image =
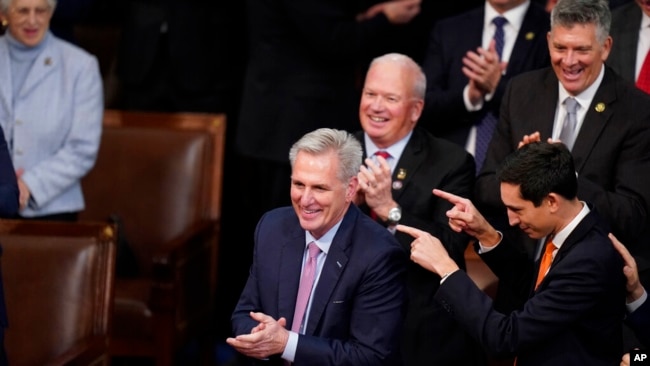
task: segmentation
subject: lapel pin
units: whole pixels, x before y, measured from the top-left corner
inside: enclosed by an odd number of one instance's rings
[[[405,179],[407,175],[407,173],[406,169],[400,168],[398,171],[396,178],[401,180]]]
[[[527,34],[526,32],[525,39],[529,41],[530,41],[534,39],[535,35],[533,32],[528,32]]]
[[[52,62],[51,58],[49,57],[48,57],[44,60],[44,64],[47,66],[50,66]]]
[[[603,112],[605,109],[606,108],[604,103],[600,102],[601,103],[597,103],[597,105],[595,107],[595,111],[601,113],[599,112]]]
[[[397,180],[392,183],[392,188],[396,190],[398,190],[402,188],[403,186],[403,184],[401,180]]]

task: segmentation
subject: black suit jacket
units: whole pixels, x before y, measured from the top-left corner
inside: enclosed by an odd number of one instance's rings
[[[119,0],[106,5],[122,20],[120,48],[117,57],[117,75],[127,98],[125,102],[128,108],[147,109],[153,108],[176,111],[222,112],[230,108],[229,102],[233,100],[234,84],[240,82],[236,62],[244,61],[243,45],[234,43],[244,36],[236,33],[237,27],[232,24],[230,19],[240,19],[244,17],[232,13],[227,1],[206,0]],[[159,100],[159,92],[169,96],[167,102]],[[152,91],[152,85],[163,84]]]
[[[482,111],[468,112],[463,101],[463,90],[469,81],[462,71],[464,58],[467,52],[481,46],[485,12],[483,6],[462,14],[439,21],[434,27],[430,37],[428,51],[424,62],[423,69],[427,77],[427,89],[425,109],[419,125],[427,128],[437,136],[446,138],[459,144],[464,147],[471,127],[489,110],[498,117],[500,104],[505,86],[512,77],[523,72],[548,66],[550,64],[546,36],[550,26],[549,15],[537,4],[531,3],[526,13],[520,29],[505,73],[502,77],[492,99],[485,103]]]
[[[250,42],[249,62],[246,70],[236,140],[237,149],[245,156],[285,164],[290,146],[306,133],[321,127],[339,128],[353,132],[359,129],[358,114],[359,99],[356,58],[364,50],[373,48],[373,42],[380,42],[390,29],[387,18],[382,14],[364,22],[358,22],[354,19],[360,10],[354,0],[249,0],[247,4]]]
[[[521,310],[505,314],[495,312],[490,298],[478,288],[464,272],[458,271],[448,277],[436,294],[436,299],[474,336],[494,355],[517,355],[517,366],[542,365],[554,366],[595,365],[618,365],[623,351],[621,324],[625,309],[625,279],[622,272],[623,261],[608,238],[606,224],[601,224],[598,215],[592,211],[574,229],[558,251],[546,275],[537,290],[532,290],[539,265],[511,250],[515,244],[502,242],[495,249],[480,256],[500,276],[518,276],[527,278],[531,295]]]
[[[621,76],[625,79],[631,82],[635,83],[635,74],[637,50],[639,35],[639,30],[641,26],[642,13],[639,5],[635,2],[631,2],[623,5],[612,12],[612,20],[610,34],[613,39],[612,48],[606,62],[611,67]]]
[[[11,218],[17,215],[19,207],[19,190],[14,168],[2,128],[0,128],[0,218]],[[4,366],[8,364],[7,357],[4,346],[4,331],[8,324],[7,314],[4,295],[3,279],[0,271],[0,366]],[[2,247],[0,247],[0,259],[2,256]]]
[[[625,321],[634,331],[639,340],[644,343],[646,347],[650,348],[650,297],[640,307],[626,317]]]
[[[606,68],[604,77],[596,92],[575,142],[572,152],[578,176],[578,198],[593,204],[595,209],[611,225],[613,232],[628,248],[635,257],[644,283],[648,283],[650,274],[650,246],[646,244],[650,225],[650,179],[650,107],[650,97],[617,75],[610,68]],[[500,199],[500,189],[495,173],[500,163],[510,152],[514,151],[524,135],[539,131],[543,142],[551,137],[558,98],[558,80],[551,68],[526,73],[513,78],[504,96],[500,119],[487,154],[486,163],[476,181],[476,202],[478,209],[503,229],[507,224],[504,207]]]
[[[464,269],[464,252],[469,242],[469,237],[464,234],[455,233],[449,228],[446,213],[452,207],[451,203],[432,195],[433,188],[437,188],[465,197],[471,197],[475,173],[474,161],[471,155],[462,148],[446,140],[435,137],[425,130],[416,127],[393,171],[393,183],[392,196],[402,209],[403,214],[400,223],[422,229],[441,239],[453,259]],[[413,366],[429,364],[436,365],[480,365],[485,363],[485,355],[481,347],[432,299],[439,286],[440,277],[412,262],[408,262],[407,285],[409,301],[402,338],[402,352],[404,365]],[[397,231],[395,236],[406,251],[410,251],[412,237]],[[364,143],[363,132],[357,132],[356,137]],[[369,214],[369,207],[364,204],[361,209]]]
[[[405,301],[404,275],[408,258],[406,253],[389,232],[366,216],[352,204],[345,215],[333,240],[315,288],[305,334],[299,336],[295,358],[293,365],[298,366],[399,366],[399,340]],[[255,233],[255,244],[253,262],[248,280],[232,316],[233,331],[235,335],[247,334],[258,324],[249,317],[249,311],[262,312],[275,318],[285,317],[288,325],[292,323],[301,270],[302,259],[305,248],[305,234],[292,207],[284,207],[267,212],[260,220]],[[268,361],[253,361],[262,365],[283,365],[284,361],[275,356]]]

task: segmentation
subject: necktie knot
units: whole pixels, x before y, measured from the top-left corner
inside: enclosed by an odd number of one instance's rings
[[[576,98],[569,97],[567,98],[566,98],[564,103],[568,114],[576,114],[578,106],[578,102],[574,99]]]
[[[316,243],[312,242],[310,242],[308,246],[308,253],[309,257],[313,260],[315,260],[318,255],[320,254],[321,250],[317,245]]]
[[[498,17],[493,18],[492,22],[496,25],[497,28],[501,28],[507,23],[507,19],[505,17],[501,16],[496,16]]]
[[[391,156],[387,151],[383,150],[380,150],[374,153],[375,156],[380,156],[386,159],[390,158]]]

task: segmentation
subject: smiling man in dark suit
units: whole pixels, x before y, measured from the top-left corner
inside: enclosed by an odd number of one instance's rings
[[[464,196],[472,194],[474,178],[474,162],[470,154],[461,147],[443,139],[435,137],[427,131],[416,127],[423,107],[426,79],[419,65],[407,56],[400,54],[386,54],[373,60],[367,73],[359,108],[359,116],[363,130],[355,134],[363,143],[367,165],[362,167],[359,176],[360,188],[357,202],[362,209],[391,231],[398,222],[419,227],[443,239],[455,261],[464,267],[464,253],[470,238],[462,233],[455,233],[449,229],[445,213],[452,207],[448,202],[430,194],[431,188],[440,188]],[[431,365],[483,365],[486,361],[483,350],[433,299],[439,280],[436,275],[411,262],[408,267],[407,285],[409,301],[401,342],[401,350],[405,366]],[[407,234],[395,233],[396,237],[408,252],[411,239]],[[389,154],[384,157],[376,156],[377,152]]]
[[[292,146],[289,155],[292,168],[290,195],[293,207],[283,207],[267,212],[260,220],[256,229],[254,255],[249,277],[232,317],[232,323],[235,337],[226,339],[228,343],[251,360],[266,365],[280,365],[291,363],[296,366],[396,366],[401,365],[398,348],[405,300],[404,277],[408,256],[390,233],[365,215],[352,203],[358,188],[357,174],[361,165],[362,151],[360,144],[351,134],[341,130],[322,128],[306,134]],[[304,279],[310,277],[307,273],[315,274],[313,284],[307,285],[306,297],[302,297]],[[315,262],[315,270],[305,271],[309,266]],[[310,254],[317,247],[319,255]]]
[[[578,196],[594,205],[594,209],[611,225],[614,234],[626,244],[638,263],[641,278],[645,282],[650,281],[650,247],[647,243],[650,226],[650,132],[650,97],[622,78],[604,64],[611,50],[612,40],[609,34],[611,15],[607,0],[562,0],[554,8],[551,15],[551,31],[547,34],[552,67],[522,74],[512,79],[504,96],[499,122],[487,154],[486,164],[476,180],[475,203],[484,215],[490,211],[505,221],[505,209],[499,197],[499,184],[494,174],[505,157],[517,148],[521,140],[532,134],[538,139],[562,140],[569,145],[573,141],[572,151],[578,178]],[[565,121],[570,121],[566,103],[572,99],[578,103],[573,137],[560,139]],[[535,243],[528,246],[530,257],[538,257],[541,250],[535,250]]]
[[[483,293],[449,256],[438,239],[419,229],[398,225],[397,229],[415,237],[411,245],[411,260],[442,277],[435,299],[495,356],[516,356],[517,366],[532,366],[615,365],[620,359],[623,350],[621,324],[625,308],[625,279],[622,271],[623,261],[608,238],[608,227],[595,211],[577,197],[578,186],[572,156],[563,143],[536,142],[525,145],[508,156],[499,170],[500,196],[507,209],[509,223],[531,237],[545,241],[545,253],[541,260],[534,261],[513,248],[522,242],[511,242],[486,221],[470,200],[437,190],[433,193],[455,205],[447,214],[450,227],[457,231],[463,231],[477,239],[476,248],[481,257],[501,280],[510,277],[525,284],[528,294],[522,309],[506,313],[495,311],[492,301]]]

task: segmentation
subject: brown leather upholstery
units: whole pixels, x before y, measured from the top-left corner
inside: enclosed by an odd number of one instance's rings
[[[118,277],[116,281],[113,333],[110,351],[112,355],[154,357],[157,365],[170,365],[175,352],[189,339],[205,333],[212,324],[216,274],[225,127],[225,115],[186,113],[175,114],[132,112],[106,110],[103,134],[96,166],[82,181],[87,208],[80,215],[81,220],[101,220],[113,215],[118,215],[122,222],[121,230],[137,263],[137,272],[134,276]]]
[[[471,241],[465,251],[466,271],[469,276],[476,284],[480,288],[493,299],[495,297],[498,284],[498,279],[490,269],[483,261],[475,251]]]
[[[115,230],[112,226],[102,223],[71,223],[0,220],[0,242],[3,248],[2,265],[9,325],[6,331],[5,345],[10,365],[108,365],[108,341],[114,284]]]

